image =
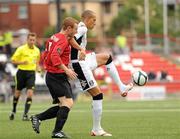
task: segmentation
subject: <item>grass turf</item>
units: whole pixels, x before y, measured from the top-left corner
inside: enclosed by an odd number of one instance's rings
[[[95,139],[99,138],[118,139],[180,139],[180,102],[177,98],[173,100],[159,101],[143,101],[129,102],[117,100],[105,100],[103,104],[104,109],[102,121],[102,125],[104,129],[113,134],[113,137],[92,137],[89,135],[91,128],[92,124],[91,107],[91,101],[77,101],[70,113],[69,118],[64,128],[65,133],[71,136],[72,139]],[[40,127],[41,133],[37,134],[33,131],[31,126],[31,122],[25,122],[21,120],[24,106],[23,102],[19,104],[17,109],[18,111],[14,121],[10,121],[8,118],[11,108],[11,104],[4,104],[0,103],[0,139],[51,139],[51,133],[54,127],[54,120],[43,121]],[[50,103],[42,103],[34,102],[31,108],[30,114],[38,113],[50,107]]]

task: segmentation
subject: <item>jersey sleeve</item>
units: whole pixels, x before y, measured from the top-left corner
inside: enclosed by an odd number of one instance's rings
[[[57,66],[63,64],[63,61],[61,60],[61,56],[64,51],[65,48],[67,47],[68,43],[64,42],[65,43],[60,43],[56,46],[55,47],[52,52],[51,55],[51,59],[53,66]]]
[[[83,26],[79,26],[81,27],[78,27],[77,33],[75,35],[76,40],[77,40],[85,34],[87,33],[87,27]]]

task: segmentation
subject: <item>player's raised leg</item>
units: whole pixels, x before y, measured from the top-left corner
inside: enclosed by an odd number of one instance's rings
[[[122,96],[123,96],[129,92],[127,91],[130,91],[133,87],[133,83],[128,83],[130,84],[126,85],[122,82],[119,74],[116,67],[115,66],[112,59],[111,55],[104,53],[100,54],[96,54],[96,59],[98,67],[104,65],[106,66],[107,71],[111,77],[118,86]]]

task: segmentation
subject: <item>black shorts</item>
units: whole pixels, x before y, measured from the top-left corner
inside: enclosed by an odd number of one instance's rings
[[[46,82],[47,86],[49,89],[51,95],[53,99],[53,103],[59,103],[58,97],[62,97],[65,96],[67,98],[72,98],[73,94],[72,96],[72,90],[69,82],[67,78],[67,75],[64,73],[53,73],[47,72],[46,77]]]
[[[16,74],[15,80],[16,84],[16,89],[21,91],[23,88],[30,89],[34,89],[35,85],[35,71],[20,70],[18,70]]]

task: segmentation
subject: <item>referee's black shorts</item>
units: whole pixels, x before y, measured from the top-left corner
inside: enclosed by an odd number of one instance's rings
[[[46,82],[47,86],[49,89],[51,95],[53,99],[53,103],[59,103],[58,97],[62,97],[65,96],[67,98],[72,98],[73,94],[72,96],[72,90],[66,74],[64,73],[53,73],[47,72],[46,77]]]
[[[30,89],[34,89],[35,85],[35,71],[21,70],[19,69],[16,74],[15,80],[16,84],[16,89],[21,91],[23,88]]]

